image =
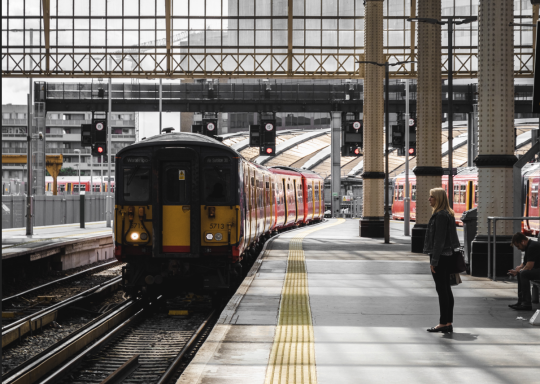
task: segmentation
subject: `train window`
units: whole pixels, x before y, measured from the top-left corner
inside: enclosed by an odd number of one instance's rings
[[[459,189],[460,187],[457,185],[454,186],[453,201],[455,203],[459,203],[460,194]]]
[[[465,204],[466,202],[466,185],[461,185],[460,188],[460,202],[461,204]]]
[[[538,184],[536,185],[532,185],[531,190],[531,197],[530,199],[531,203],[531,207],[534,208],[538,207],[539,193],[539,186]]]
[[[398,199],[399,201],[403,201],[404,199],[404,192],[403,187],[404,187],[403,185],[399,185],[398,188]]]
[[[474,199],[475,203],[479,202],[478,201],[478,186],[476,186],[478,185],[474,186],[474,194],[475,192]]]
[[[150,196],[150,169],[137,164],[136,166],[123,168],[123,199],[127,202],[146,202]]]
[[[187,165],[173,165],[169,166],[166,166],[165,171],[164,185],[165,199],[167,203],[189,204],[189,199],[188,182],[189,174],[187,170],[186,171]]]
[[[413,185],[412,188],[411,195],[411,199],[412,201],[416,201],[416,185]]]
[[[204,195],[206,203],[224,203],[228,202],[231,188],[231,173],[230,169],[215,166],[210,168],[206,167],[203,173],[204,189]],[[251,184],[255,185],[253,176],[251,179]]]

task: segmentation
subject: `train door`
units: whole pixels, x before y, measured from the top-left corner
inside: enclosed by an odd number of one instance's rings
[[[283,190],[284,206],[284,211],[285,209],[284,216],[285,216],[284,221],[284,225],[286,225],[288,221],[289,211],[290,207],[289,206],[288,193],[286,181],[285,179],[282,179]]]
[[[162,253],[191,253],[190,225],[192,212],[196,212],[191,206],[191,198],[192,192],[190,187],[193,175],[192,175],[189,162],[164,162],[161,169],[162,179],[161,191],[162,197]]]
[[[295,209],[295,222],[298,222],[299,218],[299,208],[300,204],[299,200],[300,198],[299,193],[300,193],[298,189],[297,182],[296,180],[293,180],[293,186]]]
[[[468,181],[467,184],[466,201],[467,199],[466,210],[469,210],[473,208],[474,204],[474,188],[473,181]]]

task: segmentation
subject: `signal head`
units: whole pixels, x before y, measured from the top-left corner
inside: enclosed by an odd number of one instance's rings
[[[97,148],[97,152],[99,153],[103,153],[104,151],[103,147],[99,146]]]
[[[359,148],[355,148],[354,150],[354,154],[356,155],[360,155],[360,149]]]
[[[409,154],[411,155],[415,154],[415,149],[413,148],[409,148]]]
[[[267,149],[266,147],[266,152],[267,154],[271,154],[273,151],[273,149],[269,147]]]

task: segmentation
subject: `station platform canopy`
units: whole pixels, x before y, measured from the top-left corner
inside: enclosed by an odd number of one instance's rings
[[[260,156],[258,147],[249,147],[249,131],[221,135],[224,144],[233,148],[238,151],[247,159],[266,166],[287,166],[315,171],[325,178],[330,178],[331,158],[330,147],[331,141],[330,128],[314,130],[286,130],[277,132],[276,149],[276,157]],[[459,168],[468,166],[468,137],[466,121],[455,121],[453,128],[453,168]],[[516,133],[516,155],[524,154],[531,146],[532,130],[538,129],[538,119],[515,119]],[[341,173],[343,177],[356,177],[360,178],[363,171],[363,157],[345,157],[341,156]],[[397,151],[390,147],[389,162],[390,177],[394,177],[401,173],[405,170],[405,156],[397,156]],[[443,123],[442,130],[441,155],[443,168],[448,168],[448,143],[447,124]],[[410,156],[410,170],[416,166],[416,157]]]
[[[363,78],[365,65],[356,62],[364,60],[364,0],[188,0],[182,1],[160,0],[2,0],[2,77],[36,77],[188,78],[303,78],[316,79]],[[384,5],[384,54],[389,62],[416,61],[418,51],[416,37],[417,23],[406,20],[416,16],[416,0],[385,0]],[[533,77],[533,28],[526,25],[537,22],[530,1],[515,1],[514,12],[514,52],[514,77]],[[455,51],[453,59],[455,77],[476,78],[478,67],[478,22],[457,26],[454,37]],[[478,0],[442,0],[442,18],[478,16]],[[417,78],[417,64],[404,64],[392,68],[390,76],[397,78]],[[442,76],[447,77],[448,54],[445,45],[446,26],[442,26],[443,43],[441,57]]]

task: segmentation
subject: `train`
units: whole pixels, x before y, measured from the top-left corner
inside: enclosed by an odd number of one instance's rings
[[[478,197],[478,171],[476,167],[460,168],[453,180],[454,185],[453,198],[453,208],[455,212],[456,224],[462,226],[463,224],[460,219],[463,212],[477,207]],[[539,217],[539,203],[538,198],[540,179],[540,163],[529,163],[522,170],[522,195],[520,196],[523,207],[523,217]],[[404,220],[405,176],[402,174],[394,178],[393,192],[392,217],[395,220]],[[416,213],[416,177],[412,175],[409,177],[410,219],[414,222]],[[522,223],[522,231],[526,234],[532,236],[538,236],[540,229],[540,220],[527,220]],[[442,176],[442,187],[448,192],[448,176]]]
[[[89,176],[80,176],[80,181],[78,176],[57,176],[57,189],[58,193],[71,194],[77,194],[80,188],[81,191],[90,192],[90,185],[93,185],[92,192],[107,192],[108,184],[108,177],[94,176],[92,178]],[[45,178],[45,191],[46,195],[51,195],[53,191],[53,179],[50,175]],[[111,176],[111,192],[114,192],[114,176]],[[79,181],[80,183],[81,187],[79,187]]]
[[[124,287],[131,295],[144,294],[161,290],[171,291],[188,289],[193,292],[201,291],[219,294],[237,286],[254,261],[264,242],[279,231],[322,221],[324,213],[324,179],[314,172],[286,167],[265,167],[246,160],[240,153],[212,138],[192,133],[167,133],[146,139],[124,148],[117,153],[115,163],[118,186],[115,190],[114,233],[115,258],[128,264],[122,270]]]

